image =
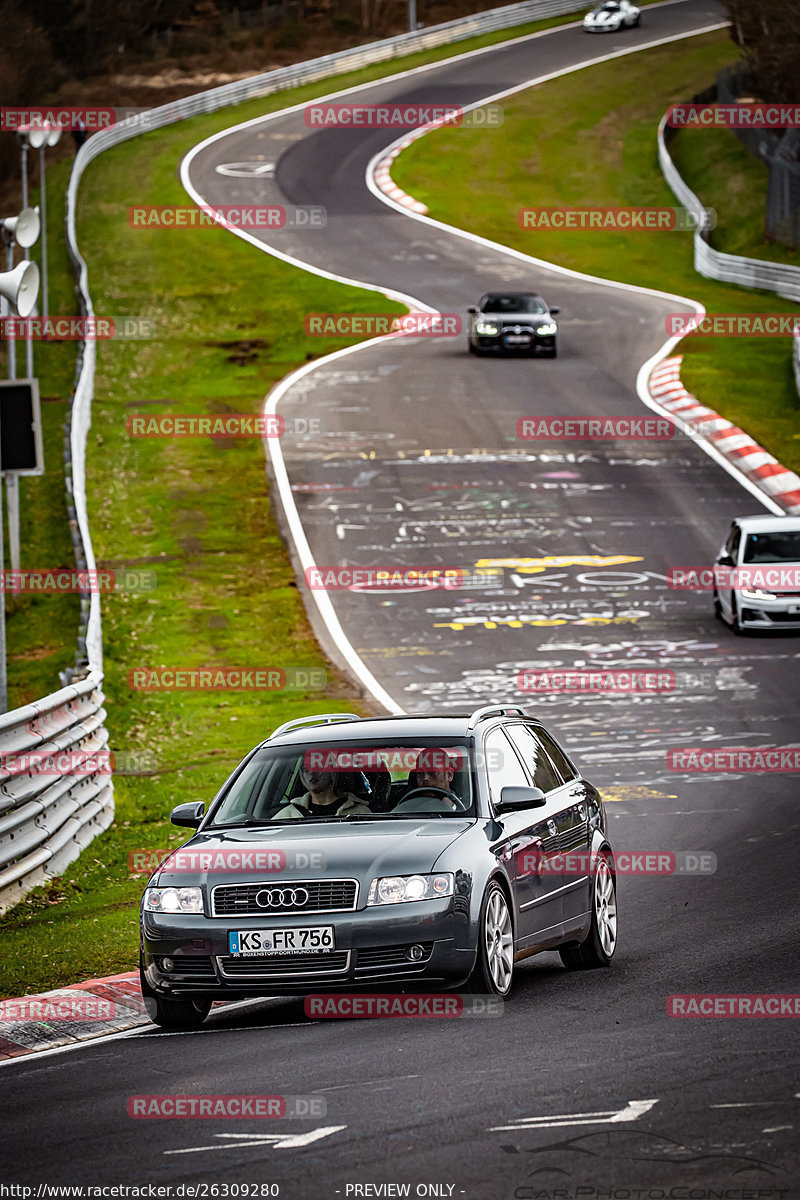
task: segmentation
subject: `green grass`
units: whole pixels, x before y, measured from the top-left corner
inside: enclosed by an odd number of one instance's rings
[[[396,159],[391,172],[395,183],[428,206],[430,215],[535,256],[583,272],[696,298],[711,312],[793,311],[791,301],[702,279],[694,270],[691,235],[682,233],[521,230],[516,219],[520,207],[662,206],[675,204],[657,162],[656,127],[666,108],[701,90],[732,57],[732,49],[725,31],[650,51],[587,69],[506,99],[504,126],[492,131],[443,128],[418,140]],[[792,375],[790,338],[687,338],[677,348],[685,357],[682,380],[701,400],[744,428],[788,467],[800,471],[799,402]],[[470,187],[453,186],[452,163],[457,155],[459,180],[470,179]]]
[[[127,688],[127,670],[137,666],[326,666],[306,621],[289,561],[271,515],[261,446],[254,441],[138,440],[127,436],[124,417],[134,412],[256,411],[268,387],[299,363],[344,344],[305,338],[301,320],[307,311],[399,311],[374,293],[344,287],[292,270],[221,230],[142,231],[129,229],[124,216],[129,203],[186,204],[176,173],[181,156],[202,138],[233,123],[411,66],[506,39],[506,31],[255,101],[136,139],[101,156],[89,169],[81,188],[79,237],[97,313],[152,317],[159,327],[156,341],[100,343],[93,421],[88,444],[90,526],[98,561],[157,570],[157,590],[102,599],[108,723],[113,749],[146,756],[150,774],[116,776],[116,823],[57,880],[33,893],[1,919],[0,997],[28,993],[135,966],[141,880],[128,872],[128,853],[177,845],[186,838],[168,825],[168,811],[179,801],[210,798],[246,749],[286,718],[333,708],[365,711],[347,682],[330,669],[325,693],[138,693]],[[507,243],[531,248],[514,221],[519,204],[579,202],[670,203],[654,164],[653,121],[667,104],[693,93],[731,53],[720,37],[682,45],[679,59],[659,50],[658,72],[632,55],[592,80],[589,71],[547,86],[549,121],[542,128],[540,89],[506,105],[506,126],[483,139],[466,128],[428,136],[399,160],[406,187],[458,221]],[[49,428],[48,477],[29,483],[31,566],[45,563],[48,553],[69,562],[57,426]],[[687,239],[670,234],[635,247],[624,267],[641,281],[703,295],[689,264]],[[602,253],[585,242],[560,245],[537,237],[535,253],[618,277],[627,240],[613,239]],[[30,651],[34,636],[62,646],[61,658],[72,662],[78,605],[57,596],[37,627],[14,634]],[[454,202],[436,164],[442,137],[487,195],[485,204],[474,189]],[[46,347],[37,361],[53,373],[46,389],[65,398],[71,385],[73,347]],[[62,313],[75,311],[63,247],[51,236],[51,290]],[[48,197],[63,196],[68,163],[48,173]],[[668,68],[670,83],[663,101],[654,100],[652,81]],[[24,669],[38,695],[52,689],[45,667],[37,677]],[[665,236],[671,238],[668,263],[661,260]],[[621,92],[649,98],[632,104]],[[578,154],[563,151],[577,140]],[[32,523],[34,502],[42,520]]]
[[[711,235],[711,244],[715,249],[730,254],[798,265],[800,256],[789,247],[765,239],[764,226],[769,171],[766,165],[751,155],[731,131],[720,129],[687,129],[681,131],[670,145],[670,153],[683,179],[707,207],[717,210],[718,225]]]
[[[102,598],[108,727],[114,751],[140,754],[146,774],[115,776],[116,822],[58,879],[36,890],[1,918],[0,997],[35,992],[85,977],[132,969],[136,965],[138,909],[143,880],[127,870],[131,851],[172,847],[187,839],[167,822],[170,809],[183,800],[209,800],[244,753],[278,724],[296,715],[334,710],[366,711],[351,686],[326,663],[307,623],[291,565],[272,517],[261,445],[257,440],[132,439],[124,423],[131,413],[257,412],[269,387],[302,362],[358,340],[311,339],[303,333],[303,316],[310,311],[406,311],[373,292],[337,285],[288,267],[221,230],[133,230],[125,221],[129,204],[189,204],[176,175],[181,157],[203,137],[238,122],[374,78],[558,23],[550,21],[500,32],[260,99],[140,137],[105,153],[90,166],[81,184],[78,229],[96,314],[144,316],[157,322],[156,340],[98,343],[98,372],[87,452],[90,525],[98,564],[157,571],[156,590]],[[24,566],[71,561],[61,463],[61,430],[74,367],[74,346],[44,346],[36,362],[46,392],[59,395],[47,411],[47,476],[27,482]],[[54,668],[73,661],[78,618],[76,599],[56,596],[45,600],[24,599],[14,618],[15,655],[13,703],[45,694],[58,686]],[[141,666],[277,667],[327,668],[328,689],[313,693],[141,693],[128,688],[128,670]],[[71,271],[59,223],[52,221],[49,245],[51,312],[72,313]],[[62,211],[70,163],[65,161],[47,172],[50,213]]]
[[[23,479],[20,484],[22,567],[73,565],[72,545],[68,530],[62,453],[63,431],[74,374],[76,343],[38,343],[35,347],[35,371],[40,378],[46,475],[38,479]],[[7,596],[8,677],[9,708],[19,707],[58,688],[58,671],[74,664],[79,608],[77,596]],[[586,8],[577,4],[574,13],[530,23],[402,57],[296,89],[290,89],[183,123],[172,129],[150,135],[147,144],[161,146],[178,156],[199,140],[232,124],[401,71],[574,21]],[[66,190],[72,163],[68,158],[48,167],[48,231],[50,311],[71,315],[76,311],[72,270],[66,250],[63,218]],[[131,301],[126,309],[116,302],[125,294],[125,264],[111,255],[104,260],[103,270],[120,283],[108,287],[111,316],[127,312],[140,316],[143,304]],[[287,371],[304,360],[305,350],[295,359],[283,354],[278,360],[269,347],[259,358],[282,363]],[[175,315],[182,310],[172,308],[173,298],[181,304],[180,287],[174,291],[171,280],[163,287],[164,304]],[[129,232],[113,224],[113,246]],[[165,176],[174,171],[177,159],[166,157]],[[0,369],[5,369],[4,343],[0,343]],[[86,192],[81,188],[81,205],[86,213]],[[125,189],[126,201],[141,192]],[[232,290],[234,281],[227,276],[224,287]],[[181,189],[177,190],[181,203],[189,202]],[[38,193],[32,189],[30,203],[38,202]],[[93,270],[91,288],[95,294],[96,274]],[[18,374],[25,359],[20,351]],[[138,190],[139,181],[132,178],[130,183]],[[224,309],[224,289],[218,299]],[[294,274],[286,287],[294,288]]]

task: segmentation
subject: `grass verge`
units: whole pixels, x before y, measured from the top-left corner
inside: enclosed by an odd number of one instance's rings
[[[765,164],[750,154],[732,132],[722,129],[685,129],[671,142],[670,151],[676,166],[685,182],[706,206],[717,210],[718,224],[710,236],[713,248],[725,253],[794,265],[800,264],[800,256],[792,248],[766,239],[764,228],[769,172]]]
[[[405,311],[371,292],[337,285],[288,267],[220,230],[132,230],[125,220],[131,196],[151,204],[184,204],[188,201],[177,179],[177,166],[186,151],[203,138],[236,122],[420,65],[564,23],[557,18],[483,36],[280,93],[150,133],[107,152],[90,166],[81,185],[77,238],[88,267],[95,312],[155,320],[156,340],[99,343],[95,401],[87,451],[90,525],[99,565],[156,571],[156,590],[104,597],[103,616],[108,726],[114,750],[139,756],[139,774],[115,775],[116,821],[61,877],[34,891],[0,919],[5,952],[0,963],[0,997],[28,993],[135,967],[141,878],[129,870],[129,855],[177,846],[187,838],[167,822],[171,806],[185,800],[209,800],[244,753],[279,723],[298,715],[335,709],[366,711],[351,686],[326,663],[308,626],[289,560],[271,515],[262,448],[258,440],[132,439],[124,424],[132,413],[258,412],[264,393],[295,366],[355,340],[318,342],[302,333],[307,311]],[[36,365],[63,412],[48,425],[48,475],[23,484],[29,492],[23,566],[72,561],[63,490],[60,437],[74,366],[74,347],[48,345]],[[136,667],[277,667],[326,669],[329,685],[321,692],[150,693],[131,690],[127,674]],[[25,602],[13,634],[19,658],[14,703],[54,690],[53,665],[74,660],[77,602],[59,596]],[[62,235],[50,234],[51,312],[73,313],[72,274]],[[63,159],[48,171],[49,211],[62,211],[71,162]],[[58,640],[61,649],[35,673],[24,664]]]
[[[254,441],[134,440],[125,431],[125,417],[133,413],[257,411],[263,395],[276,380],[321,349],[301,332],[306,311],[375,311],[376,295],[298,273],[220,230],[134,231],[124,221],[131,195],[153,204],[186,203],[175,169],[184,152],[210,133],[241,121],[403,69],[509,38],[502,32],[255,101],[136,139],[103,155],[89,169],[81,189],[79,235],[97,313],[150,317],[157,322],[157,341],[100,344],[93,424],[88,443],[90,523],[98,562],[156,570],[155,591],[110,596],[103,603],[108,725],[115,750],[142,755],[142,774],[116,777],[116,823],[58,879],[31,894],[0,920],[5,952],[0,963],[0,997],[28,993],[135,966],[140,880],[127,869],[131,852],[174,847],[186,838],[167,824],[170,807],[187,799],[209,799],[244,752],[279,722],[301,713],[361,707],[348,684],[326,665],[306,621],[290,564],[271,516],[261,446]],[[146,693],[130,690],[127,673],[134,667],[275,666],[327,668],[328,688],[318,693]],[[531,156],[529,125],[521,137],[511,104],[506,111],[521,162],[481,166],[497,149],[460,128],[454,147],[491,194],[490,210],[502,193],[491,180],[492,169],[520,166],[525,180],[538,169],[540,147],[556,159],[570,137],[578,138],[582,163],[596,131],[584,126],[586,96],[561,128],[554,117]],[[624,138],[635,115],[626,104],[611,118],[621,85],[642,55],[614,64],[609,108],[591,101],[598,123]],[[77,617],[58,596],[39,636],[63,634],[71,662]],[[63,244],[51,241],[51,293],[59,273],[58,312],[74,311]],[[638,180],[647,173],[635,157],[647,145],[644,128],[616,167],[607,141],[609,180],[631,169]],[[64,355],[52,372],[66,395],[72,380],[72,347],[46,348]],[[64,193],[69,163],[63,162],[48,175],[51,198]],[[692,71],[683,71],[669,100],[679,100],[695,86]],[[487,234],[510,243],[515,222],[512,216]],[[39,557],[49,550],[35,523],[29,544]],[[568,155],[578,194],[589,179]],[[573,97],[588,73],[583,71],[564,86]],[[56,509],[64,491],[46,476]],[[705,48],[709,58],[727,61],[719,45]],[[41,675],[36,684],[38,695],[52,689]],[[511,31],[515,37],[555,21]],[[397,306],[378,299],[380,310],[399,311]],[[65,530],[65,514],[56,511],[55,523]],[[413,151],[429,149],[427,137]],[[638,78],[625,84],[635,94]]]

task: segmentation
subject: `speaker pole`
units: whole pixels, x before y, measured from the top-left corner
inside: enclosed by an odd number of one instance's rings
[[[40,147],[40,198],[41,220],[41,251],[42,273],[42,316],[46,318],[49,314],[48,281],[47,256],[46,206],[45,171],[45,144]]]
[[[27,164],[28,144],[27,139],[20,139],[22,192],[22,207],[23,211],[28,208],[28,177]],[[32,336],[29,332],[25,340],[26,362],[26,378],[33,378],[34,374],[33,353],[33,343]],[[26,244],[23,248],[23,259],[31,260],[30,246]]]
[[[16,342],[13,333],[7,332],[8,379],[16,379]],[[14,258],[13,241],[9,239],[5,239],[6,243],[6,270],[10,272],[14,266]],[[8,314],[12,311],[10,303],[3,300],[3,310],[4,314]]]

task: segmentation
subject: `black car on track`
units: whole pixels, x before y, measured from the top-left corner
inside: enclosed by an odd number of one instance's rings
[[[542,354],[556,358],[558,326],[554,318],[561,311],[557,306],[549,307],[542,297],[533,292],[492,292],[484,295],[477,306],[468,307],[468,346],[471,353],[480,355],[486,353]]]
[[[505,997],[511,989],[515,963],[542,950],[558,950],[567,968],[608,965],[616,949],[617,927],[614,861],[601,797],[545,728],[521,707],[488,706],[464,716],[404,716],[362,719],[349,713],[310,717],[286,723],[246,756],[205,812],[203,802],[183,803],[172,812],[173,823],[197,829],[189,841],[160,865],[148,883],[141,907],[141,980],[148,1012],[159,1025],[187,1028],[202,1023],[213,1001],[265,995],[377,990],[418,991],[466,986],[473,992]]]

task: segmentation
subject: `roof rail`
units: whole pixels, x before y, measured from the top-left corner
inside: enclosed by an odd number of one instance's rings
[[[294,719],[283,724],[270,734],[268,741],[291,730],[308,725],[329,724],[361,719],[358,714],[348,713],[334,713],[332,714],[324,714]]]
[[[527,717],[529,715],[527,711],[524,707],[517,705],[499,706],[501,705],[489,705],[476,709],[470,716],[467,728],[469,730],[475,728],[480,721],[496,716],[514,715]]]

